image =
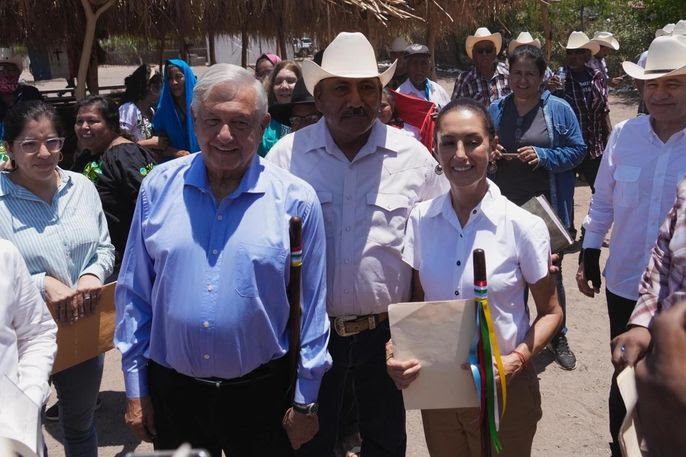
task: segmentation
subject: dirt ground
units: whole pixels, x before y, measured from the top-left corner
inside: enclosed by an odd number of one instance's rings
[[[609,356],[609,329],[604,296],[591,299],[579,294],[574,278],[577,262],[577,253],[564,257],[563,272],[568,311],[567,325],[570,346],[577,356],[577,368],[573,371],[562,370],[553,361],[549,353],[543,351],[536,360],[541,385],[543,415],[534,442],[532,455],[536,457],[567,457],[578,456],[599,457],[608,455],[607,395],[612,369]],[[123,423],[125,398],[119,353],[112,350],[107,354],[100,395],[104,406],[95,414],[99,440],[99,456],[104,457],[124,457],[128,452],[151,450],[151,446],[135,439]],[[428,457],[420,416],[417,411],[409,411],[407,421],[408,457]],[[637,103],[635,99],[610,95],[612,124],[636,115]],[[55,423],[48,423],[43,427],[50,457],[64,457],[60,427]],[[108,66],[100,68],[100,85],[122,84],[124,76],[133,71],[133,67]],[[589,187],[577,187],[575,198],[575,219],[579,225],[586,213],[590,198]],[[41,90],[64,88],[64,79],[36,83]],[[448,90],[452,90],[452,81],[443,80],[442,84]],[[201,74],[205,67],[196,67],[196,74]],[[603,265],[607,253],[603,248]],[[49,406],[55,401],[54,391]],[[27,80],[31,75],[25,74]]]

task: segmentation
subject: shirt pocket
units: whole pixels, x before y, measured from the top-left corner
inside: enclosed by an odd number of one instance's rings
[[[241,243],[238,248],[234,257],[233,272],[235,289],[239,296],[253,298],[260,295],[260,289],[273,290],[280,282],[285,288],[285,264],[288,251],[284,248],[246,243]]]
[[[329,192],[317,191],[317,195],[322,208],[322,213],[325,224],[325,230],[327,238],[331,237],[333,235],[332,231],[334,224],[333,194]]]
[[[367,205],[371,215],[370,221],[369,238],[379,245],[393,247],[399,250],[402,248],[402,242],[410,206],[410,199],[404,195],[396,194],[369,193],[367,196]]]
[[[638,205],[639,195],[639,189],[638,182],[641,171],[641,167],[622,165],[618,165],[614,171],[613,176],[615,183],[615,187],[613,197],[614,204],[619,207],[630,208]]]

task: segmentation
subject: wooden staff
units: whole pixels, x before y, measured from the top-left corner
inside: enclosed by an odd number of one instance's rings
[[[487,397],[486,375],[485,370],[481,370],[481,390],[480,388],[481,396],[480,400],[481,408],[480,423],[481,445],[482,457],[489,457],[492,455],[490,433],[487,414],[488,406],[486,403]],[[481,249],[475,249],[473,252],[473,263],[474,285],[478,300],[479,295],[485,295],[487,284],[485,257],[485,252]],[[479,360],[481,367],[486,362],[491,363],[483,360],[483,338],[479,344]],[[477,303],[477,314],[481,314],[481,306]],[[477,328],[477,332],[481,332],[481,328]]]
[[[298,367],[300,358],[300,342],[302,309],[301,308],[301,290],[302,246],[302,222],[299,217],[295,216],[290,219],[289,229],[290,247],[290,277],[287,292],[289,304],[289,319],[288,323],[289,333],[289,365],[291,380],[291,402],[295,394],[295,385],[297,378]]]

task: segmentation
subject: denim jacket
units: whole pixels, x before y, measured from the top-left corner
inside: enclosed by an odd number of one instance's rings
[[[552,147],[548,148],[534,147],[539,159],[539,166],[549,170],[551,206],[557,209],[558,215],[565,227],[571,227],[575,178],[574,168],[582,162],[586,153],[586,147],[578,121],[571,107],[565,100],[552,95],[549,91],[545,90],[541,95],[545,120]],[[497,100],[490,105],[489,110],[495,126],[496,132],[499,131],[506,102],[513,97],[513,93]]]

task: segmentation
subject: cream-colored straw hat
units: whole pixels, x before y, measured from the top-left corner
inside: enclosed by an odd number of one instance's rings
[[[655,38],[671,34],[674,29],[675,25],[674,23],[668,23],[660,29],[655,30]]]
[[[335,77],[360,79],[365,78],[379,78],[382,87],[388,84],[392,78],[396,68],[397,61],[392,64],[386,71],[380,74],[378,70],[378,66],[373,47],[362,33],[356,32],[341,32],[327,47],[323,53],[321,66],[309,60],[303,61],[303,78],[307,89],[312,95],[316,85],[323,79]]]
[[[599,50],[599,44],[590,40],[586,34],[582,32],[578,31],[573,31],[570,35],[567,42],[566,49],[589,49],[594,56]]]
[[[508,46],[508,53],[511,54],[518,47],[525,44],[532,45],[540,49],[541,48],[541,44],[539,40],[533,38],[529,32],[521,32],[516,39],[511,40]]]
[[[476,31],[474,35],[470,35],[466,38],[466,42],[465,46],[467,55],[472,59],[472,51],[475,44],[481,41],[490,41],[494,44],[496,51],[496,55],[500,52],[502,45],[502,38],[500,32],[491,33],[488,28],[484,27],[479,27]]]
[[[686,75],[686,35],[669,35],[655,38],[649,47],[645,65],[645,69],[632,62],[626,61],[622,63],[623,68],[626,73],[634,79],[643,80],[650,80],[664,77]]]
[[[611,48],[615,50],[618,50],[620,46],[619,43],[612,33],[608,32],[599,31],[594,34],[592,41],[597,42],[599,45]]]

